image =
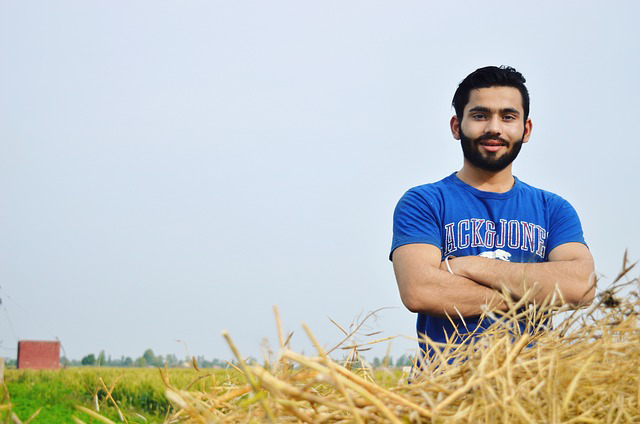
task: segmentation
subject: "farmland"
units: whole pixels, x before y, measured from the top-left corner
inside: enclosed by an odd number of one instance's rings
[[[348,360],[338,361],[322,348],[308,327],[303,326],[307,336],[316,348],[315,356],[306,356],[290,350],[288,340],[278,324],[279,351],[268,364],[246,363],[228,334],[224,335],[236,359],[237,367],[227,370],[128,368],[69,368],[57,371],[6,370],[5,388],[0,406],[0,414],[14,413],[19,420],[26,421],[41,408],[33,422],[94,422],[242,422],[476,422],[542,423],[551,422],[637,422],[640,412],[640,293],[637,279],[623,279],[624,271],[613,286],[602,291],[591,306],[572,312],[563,307],[530,304],[526,295],[510,307],[508,312],[487,311],[495,320],[494,324],[475,339],[460,345],[438,345],[428,339],[423,340],[433,349],[434,357],[412,376],[410,385],[406,376],[397,370],[369,367],[359,358],[358,346],[348,347]],[[562,312],[554,328],[548,328],[546,317]],[[529,328],[523,332],[517,323],[525,321]]]
[[[82,419],[89,417],[77,410],[76,405],[85,406],[119,422],[119,414],[107,395],[108,390],[112,390],[111,395],[117,402],[122,412],[129,422],[162,422],[169,409],[169,402],[165,394],[166,386],[158,368],[122,368],[76,367],[57,370],[22,370],[8,369],[5,374],[5,383],[9,393],[13,411],[23,422],[40,408],[40,412],[33,422],[53,423],[58,422],[70,422],[72,414]],[[195,390],[206,392],[215,386],[233,386],[244,381],[239,373],[234,370],[217,370],[169,369],[166,374],[168,382],[175,388]],[[3,387],[3,397],[6,393]]]

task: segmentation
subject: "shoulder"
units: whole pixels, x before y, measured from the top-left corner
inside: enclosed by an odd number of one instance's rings
[[[559,195],[550,191],[535,187],[531,185],[519,180],[519,182],[521,185],[521,190],[524,195],[535,197],[536,199],[541,201],[550,209],[560,208],[568,206],[571,207],[570,203],[565,199]]]
[[[394,213],[394,219],[398,222],[405,221],[438,221],[437,217],[441,216],[444,212],[445,208],[445,200],[448,195],[447,193],[451,188],[452,184],[449,176],[439,181],[414,187],[406,191],[397,203]]]
[[[406,191],[402,197],[401,201],[419,202],[431,204],[438,203],[442,200],[446,192],[454,188],[454,186],[451,182],[451,176],[448,177],[436,182],[425,184],[413,187]]]
[[[558,226],[566,225],[568,222],[576,225],[580,225],[579,215],[569,201],[559,195],[552,192],[534,187],[525,183],[522,183],[523,191],[535,197],[535,202],[542,205],[548,217],[551,228],[549,229],[554,229]]]

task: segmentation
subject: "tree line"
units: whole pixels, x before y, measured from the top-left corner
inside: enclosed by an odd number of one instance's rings
[[[205,368],[225,368],[229,366],[229,363],[236,365],[236,361],[227,361],[216,358],[209,360],[202,356],[191,358],[179,359],[175,354],[159,355],[155,355],[152,349],[146,349],[142,356],[134,359],[130,357],[113,358],[103,351],[96,355],[91,353],[85,356],[80,360],[69,360],[65,357],[61,358],[61,365],[66,366],[95,366],[118,367],[164,367],[165,365],[169,367],[179,367],[192,366],[194,359],[198,367]],[[392,356],[386,356],[382,358],[374,357],[372,361],[364,361],[370,366],[375,368],[384,367],[404,367],[413,365],[413,361],[411,356],[404,354],[395,361]],[[366,366],[360,361],[353,366],[359,367]]]
[[[146,349],[140,357],[134,358],[127,356],[122,356],[119,358],[114,358],[103,351],[96,355],[92,353],[85,355],[81,360],[73,359],[69,359],[63,356],[60,361],[62,366],[93,366],[116,367],[164,367],[165,365],[169,367],[177,367],[192,366],[194,359],[198,367],[207,368],[223,368],[228,366],[226,361],[215,358],[211,360],[206,359],[204,356],[190,357],[182,359],[173,354],[161,355],[156,355],[152,349]]]
[[[230,363],[237,365],[236,360],[227,361],[216,358],[210,360],[201,355],[196,357],[189,357],[182,359],[173,354],[161,355],[156,355],[152,349],[146,349],[140,357],[134,358],[127,356],[122,356],[118,358],[113,358],[102,350],[98,355],[91,353],[86,355],[79,360],[75,359],[69,359],[65,356],[61,357],[60,362],[61,366],[91,366],[114,367],[164,367],[165,365],[172,368],[179,367],[189,367],[194,365],[193,362],[199,367],[204,368],[228,368]],[[371,366],[375,368],[384,367],[404,367],[414,365],[411,356],[405,354],[395,360],[390,355],[382,358],[374,357],[372,361],[365,360],[367,366]],[[6,362],[7,366],[15,366],[17,361],[14,359],[7,358]],[[362,367],[366,365],[360,361],[354,364],[351,364],[356,367]]]

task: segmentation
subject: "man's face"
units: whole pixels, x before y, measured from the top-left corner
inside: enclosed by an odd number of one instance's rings
[[[471,91],[469,101],[465,107],[461,123],[455,115],[451,123],[452,131],[455,139],[460,139],[465,159],[477,168],[492,172],[498,172],[509,166],[517,156],[523,144],[529,140],[531,129],[531,120],[524,120],[521,93],[514,87],[491,87]]]

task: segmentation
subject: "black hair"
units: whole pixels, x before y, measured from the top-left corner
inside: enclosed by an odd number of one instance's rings
[[[518,89],[521,94],[525,122],[528,117],[530,100],[528,91],[525,85],[526,80],[522,74],[511,67],[502,65],[501,67],[491,66],[480,68],[468,75],[465,79],[461,81],[454,95],[452,104],[460,121],[462,120],[464,109],[469,100],[471,90],[476,89],[494,87],[513,87]]]

